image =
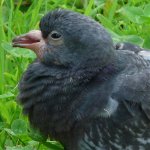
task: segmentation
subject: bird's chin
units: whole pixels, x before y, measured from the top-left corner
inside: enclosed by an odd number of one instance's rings
[[[35,52],[35,53],[39,59],[42,59],[44,51],[43,52],[43,48],[45,44],[44,38],[43,40],[42,36],[41,31],[37,30],[33,30],[28,33],[15,37],[12,41],[12,46],[15,47],[26,48],[31,50]]]

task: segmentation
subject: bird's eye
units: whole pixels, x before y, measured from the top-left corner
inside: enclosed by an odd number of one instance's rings
[[[55,40],[57,40],[61,38],[61,34],[56,31],[52,31],[51,34],[51,38]]]

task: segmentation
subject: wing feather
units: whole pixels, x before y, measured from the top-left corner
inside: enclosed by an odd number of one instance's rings
[[[135,73],[131,74],[121,74],[116,80],[116,81],[113,92],[112,97],[119,100],[119,101],[123,101],[123,102],[128,110],[132,113],[132,109],[130,106],[133,104],[138,104],[138,106],[140,106],[142,111],[146,114],[146,115],[150,120],[150,67],[148,67],[146,68],[141,70],[137,70]]]

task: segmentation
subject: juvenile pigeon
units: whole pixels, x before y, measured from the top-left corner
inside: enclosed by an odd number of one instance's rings
[[[23,107],[24,112],[28,115],[31,124],[40,130],[43,134],[61,142],[66,150],[150,150],[150,62],[146,60],[142,57],[128,50],[116,50],[109,34],[99,23],[88,17],[78,13],[67,10],[62,10],[58,9],[50,12],[43,17],[40,22],[40,30],[35,30],[23,35],[16,37],[13,41],[13,46],[18,47],[27,48],[33,50],[38,57],[33,63],[29,65],[22,77],[19,87],[19,94],[18,98]]]

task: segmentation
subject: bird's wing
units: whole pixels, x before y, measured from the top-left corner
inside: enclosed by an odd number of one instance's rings
[[[130,74],[126,74],[124,73],[120,75],[119,76],[116,80],[114,88],[112,95],[112,97],[113,97],[118,100],[123,102],[131,113],[132,113],[132,108],[129,106],[138,105],[139,108],[140,106],[140,110],[144,112],[149,119],[150,119],[150,67],[146,67],[148,68],[138,70],[134,73]]]
[[[139,52],[138,55],[142,56],[145,60],[150,60],[150,49],[149,51],[147,50],[143,50]]]
[[[114,46],[116,50],[129,50],[134,52],[138,54],[139,52],[143,50],[142,48],[137,45],[127,42],[123,42],[119,43],[115,43]]]
[[[146,49],[144,49],[134,44],[126,42],[122,42],[124,43],[115,43],[114,46],[116,50],[126,50],[134,52],[136,54],[140,55],[141,56],[146,60],[150,60],[150,50]]]

